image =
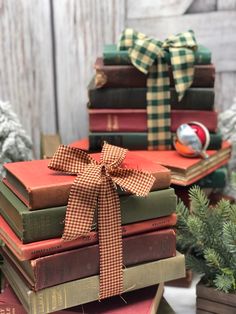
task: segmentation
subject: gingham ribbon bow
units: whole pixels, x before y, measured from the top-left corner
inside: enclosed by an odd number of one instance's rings
[[[100,293],[99,298],[102,299],[114,295],[120,294],[123,290],[122,251],[122,239],[121,224],[120,203],[115,184],[134,194],[141,196],[146,196],[149,192],[155,179],[151,174],[141,172],[137,170],[123,168],[119,167],[124,159],[127,151],[128,150],[104,143],[99,164],[89,155],[80,149],[61,145],[53,157],[48,167],[53,170],[62,171],[68,174],[77,175],[71,188],[66,213],[63,239],[67,240],[71,240],[90,232],[93,222],[94,212],[97,207],[98,211],[98,227],[99,239],[100,261]]]
[[[191,86],[194,75],[194,66],[195,56],[193,51],[197,46],[193,31],[190,31],[171,36],[163,42],[147,36],[132,29],[125,29],[122,34],[118,45],[120,50],[129,50],[129,54],[132,64],[142,72],[148,74],[147,83],[147,117],[148,139],[148,149],[151,150],[157,149],[164,150],[171,148],[170,115],[170,91],[169,87],[170,83],[169,75],[168,60],[167,56],[169,51],[175,87],[180,102],[186,90]]]

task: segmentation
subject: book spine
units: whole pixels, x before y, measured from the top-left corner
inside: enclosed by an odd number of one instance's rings
[[[147,113],[145,109],[122,109],[118,110],[112,109],[93,109],[89,111],[89,124],[91,132],[147,132]],[[191,121],[197,121],[205,125],[210,132],[216,132],[217,128],[217,113],[214,111],[186,110],[171,110],[171,132],[176,132],[177,129],[181,124],[190,122]]]
[[[173,188],[151,192],[146,198],[142,198],[131,195],[127,196],[120,196],[122,223],[124,225],[130,223],[166,216],[171,214],[175,211],[176,199]],[[65,217],[66,206],[62,207],[59,207],[27,212],[27,214],[21,215],[22,223],[24,226],[24,230],[21,234],[21,239],[23,243],[29,243],[46,239],[61,237],[64,226],[63,222]],[[8,218],[8,206],[2,212],[4,217],[15,232],[15,220]],[[159,204],[163,204],[163,209],[160,205],[156,206],[154,202],[155,200]],[[165,174],[168,179],[169,181],[169,176]],[[166,203],[164,200],[166,197]]]
[[[31,260],[40,257],[55,253],[57,253],[71,249],[99,243],[98,242],[98,236],[97,232],[93,231],[88,235],[79,237],[78,239],[71,241],[64,241],[60,238],[49,240],[39,241],[28,244],[19,244],[19,240],[14,238],[14,233],[12,237],[11,235],[13,232],[7,225],[4,229],[4,222],[1,223],[0,237],[9,249],[16,255],[18,259],[22,261],[27,260]],[[122,236],[125,237],[147,232],[155,231],[160,230],[164,228],[169,228],[175,226],[177,218],[175,212],[174,214],[158,218],[131,224],[125,225],[122,226]]]
[[[96,67],[95,84],[97,88],[104,87],[146,87],[147,76],[141,72],[133,66],[129,65],[116,66],[108,66]],[[192,87],[214,87],[215,75],[215,67],[212,65],[195,65],[194,77]],[[174,84],[173,77],[170,69],[170,85],[173,86]]]
[[[33,279],[35,284],[32,288],[36,291],[62,283],[99,274],[99,244],[74,250],[71,250],[60,253],[47,256],[31,262],[34,274],[34,278]],[[129,237],[123,239],[123,264],[127,267],[129,266],[175,256],[176,242],[175,230],[167,229],[160,231]]]
[[[116,46],[112,49],[107,50],[105,45],[103,53],[103,58],[104,64],[109,65],[126,65],[131,64],[129,54],[127,50],[122,50],[118,51]],[[199,46],[199,47],[195,52],[195,64],[210,64],[211,62],[211,52]]]
[[[138,133],[130,132],[93,132],[89,132],[89,149],[93,151],[100,151],[102,147],[104,140],[110,144],[120,146],[126,148],[130,150],[146,150],[148,146],[147,133],[143,132],[136,132]],[[213,150],[217,150],[221,148],[222,140],[222,135],[219,133],[210,133],[210,143],[208,149]]]
[[[4,274],[14,289],[21,302],[26,301],[26,305],[29,314],[43,314],[94,301],[98,299],[99,293],[99,276],[91,276],[86,278],[68,282],[36,292],[29,290],[14,269],[8,263],[4,263],[2,270]],[[124,277],[124,282],[123,289],[131,291],[143,288],[143,287],[155,285],[161,282],[176,279],[185,276],[185,264],[184,255],[177,253],[176,257],[173,257],[152,262],[142,264],[124,269],[123,271]]]
[[[89,88],[88,93],[89,100],[88,107],[90,109],[113,109],[124,109],[128,108],[137,109],[146,109],[147,104],[146,99],[146,88],[111,88],[107,89]],[[178,101],[177,94],[174,88],[170,88],[171,95],[170,99],[171,109],[180,110],[199,110],[212,111],[214,108],[214,92],[213,88],[190,88],[186,91],[185,95],[181,101]]]

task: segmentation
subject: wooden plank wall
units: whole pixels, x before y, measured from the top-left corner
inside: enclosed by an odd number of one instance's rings
[[[212,50],[213,58],[217,71],[215,88],[216,92],[216,108],[220,111],[226,109],[232,104],[232,100],[236,95],[236,0],[141,0],[138,7],[136,0],[31,0],[0,0],[0,99],[10,101],[25,128],[32,138],[34,143],[35,156],[39,158],[39,146],[40,132],[49,133],[60,132],[64,143],[68,143],[82,137],[86,136],[88,127],[86,110],[87,94],[86,87],[93,74],[93,64],[97,56],[101,54],[103,45],[107,43],[116,42],[120,33],[125,26],[129,26],[146,33],[164,39],[167,35],[190,28],[194,29],[198,41],[206,45]]]

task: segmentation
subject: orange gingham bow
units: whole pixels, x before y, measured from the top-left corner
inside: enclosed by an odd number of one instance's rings
[[[151,174],[132,169],[123,168],[119,167],[125,158],[127,150],[119,147],[104,143],[101,154],[100,162],[95,161],[90,155],[80,149],[61,145],[53,157],[48,167],[53,170],[62,171],[68,174],[77,175],[71,187],[66,213],[64,232],[62,236],[64,240],[71,240],[90,232],[93,222],[94,212],[97,207],[98,211],[98,227],[99,239],[100,261],[100,288],[99,299],[106,298],[115,295],[121,294],[123,290],[122,251],[122,240],[121,221],[120,204],[118,195],[116,189],[116,184],[128,191],[139,196],[146,196],[149,192],[153,184],[155,179]]]

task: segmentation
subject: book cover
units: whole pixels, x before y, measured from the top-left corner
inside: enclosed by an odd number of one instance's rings
[[[89,130],[92,132],[147,132],[147,111],[144,109],[88,109],[89,119]],[[217,111],[186,110],[171,110],[170,116],[171,122],[170,128],[171,132],[175,132],[180,125],[184,123],[188,123],[191,121],[197,121],[202,124],[211,132],[216,132],[218,127]]]
[[[104,65],[103,58],[97,58],[94,66],[95,70],[95,84],[97,88],[106,87],[146,87],[146,82],[147,76],[140,71],[132,65]],[[215,77],[215,68],[213,64],[208,65],[195,65],[194,78],[192,87],[214,87]],[[173,78],[170,67],[169,69],[170,83],[173,87]]]
[[[39,209],[67,205],[69,194],[72,184],[76,177],[72,175],[66,175],[60,172],[53,171],[48,168],[49,160],[36,160],[19,162],[7,163],[4,166],[6,173],[6,177],[3,182],[8,185],[17,196],[28,206],[29,210]],[[128,151],[125,159],[121,166],[122,168],[136,169],[151,173],[156,179],[151,190],[156,190],[169,187],[170,183],[170,174],[168,169],[146,160],[142,157],[136,156],[131,152]],[[100,157],[100,153],[92,154],[93,158],[99,161]]]
[[[124,65],[131,64],[131,63],[128,50],[119,50],[116,44],[105,44],[103,50],[103,56],[104,64]],[[211,51],[206,47],[200,44],[198,44],[197,48],[194,52],[195,58],[195,64],[210,64],[211,62]],[[167,62],[170,62],[170,55],[168,51],[167,50],[165,56],[167,60]]]
[[[47,256],[25,261],[19,261],[6,245],[1,248],[1,253],[23,277],[27,285],[34,291],[38,291],[59,284],[78,279],[80,279],[99,274],[99,244],[95,244],[58,253],[47,255]],[[132,236],[123,238],[123,264],[125,268],[127,267],[171,257],[176,256],[176,238],[175,231],[169,228],[161,230]]]
[[[130,314],[138,313],[149,314],[156,314],[158,309],[164,310],[165,303],[164,298],[162,298],[164,287],[163,283],[160,284],[140,289],[135,291],[124,293],[121,298],[117,296],[106,299],[101,302],[97,301],[92,302],[72,308],[68,308],[63,310],[54,312],[56,314],[71,314],[75,313],[82,314]],[[8,286],[0,296],[0,313],[3,314],[28,314],[18,299],[10,285]],[[160,314],[164,314],[167,312],[161,311]]]
[[[167,151],[135,151],[136,154],[139,154],[147,159],[154,161],[166,167],[171,170],[171,180],[172,184],[181,185],[189,185],[197,181],[216,170],[224,165],[229,161],[231,153],[231,144],[227,141],[223,141],[222,147],[218,151],[212,150],[206,151],[210,158],[204,159],[200,157],[189,158],[181,156],[177,152],[173,150]]]
[[[26,243],[53,238],[61,237],[64,229],[64,222],[66,210],[66,206],[47,208],[33,211],[29,211],[28,207],[3,183],[0,183],[0,213],[21,240]],[[121,216],[122,224],[125,225],[141,221],[167,216],[175,212],[176,206],[176,196],[174,190],[171,188],[150,192],[147,197],[144,198],[132,195],[126,195],[120,196]],[[96,229],[96,222],[97,216],[95,212],[94,223],[94,229]]]
[[[16,294],[25,308],[28,314],[43,314],[94,301],[98,299],[99,289],[99,276],[93,276],[86,278],[72,281],[65,283],[36,292],[29,289],[11,265],[5,260],[5,261],[1,269],[14,290]],[[131,267],[124,268],[124,291],[131,291],[140,289],[144,287],[183,277],[185,276],[185,262],[184,255],[177,253],[175,257],[168,258]]]
[[[100,151],[104,141],[105,141],[113,145],[117,145],[121,147],[127,148],[131,150],[146,150],[148,146],[147,132],[89,132],[89,141],[85,139],[78,141],[81,148],[85,150],[96,151]],[[217,150],[221,148],[222,142],[222,135],[220,132],[214,133],[210,132],[210,141],[208,149],[213,150]],[[172,139],[175,135],[175,133],[172,133]],[[76,146],[76,142],[72,144]]]
[[[126,108],[135,109],[146,109],[147,106],[146,97],[147,88],[141,88],[96,88],[94,78],[93,78],[88,86],[88,96],[89,100],[88,107],[90,109],[128,109]],[[170,100],[171,110],[199,110],[212,111],[214,108],[214,98],[215,94],[213,88],[189,88],[185,93],[183,98],[179,103],[177,94],[174,88],[170,88],[171,95]]]
[[[10,249],[19,260],[28,260],[33,259],[44,256],[65,251],[71,249],[99,243],[98,242],[98,235],[96,231],[91,231],[88,235],[79,237],[78,239],[70,241],[63,241],[62,238],[56,238],[39,241],[25,244],[19,239],[3,217],[0,216],[0,238]],[[129,236],[163,229],[175,226],[177,219],[176,213],[166,216],[158,218],[130,224],[122,226],[122,236],[125,237]]]

